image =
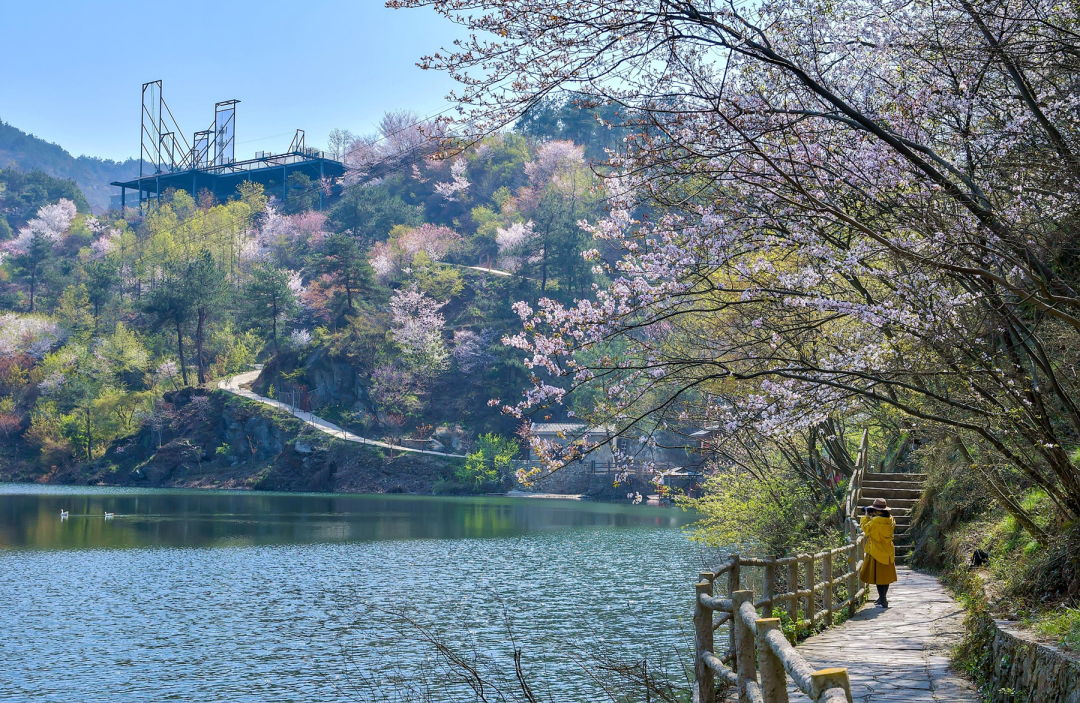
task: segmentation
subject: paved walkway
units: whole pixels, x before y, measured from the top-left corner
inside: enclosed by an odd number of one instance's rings
[[[361,437],[309,412],[298,409],[285,403],[262,396],[241,387],[254,381],[260,374],[260,370],[256,370],[236,375],[218,382],[218,388],[225,391],[275,408],[291,414],[317,430],[345,441],[369,445],[401,452],[430,455],[446,458],[464,458],[464,455],[444,453],[401,446]]]
[[[974,687],[950,668],[949,651],[964,635],[963,611],[933,576],[898,566],[898,582],[890,587],[889,596],[890,609],[883,609],[867,604],[845,624],[812,637],[797,647],[814,668],[848,667],[854,703],[976,702],[981,700]],[[808,697],[792,689],[791,703],[809,701]]]

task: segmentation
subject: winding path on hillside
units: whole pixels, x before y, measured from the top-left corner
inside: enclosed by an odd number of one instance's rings
[[[898,582],[889,589],[889,610],[866,604],[846,623],[813,636],[798,646],[798,650],[815,668],[844,667],[848,668],[853,703],[919,703],[942,702],[961,703],[982,701],[973,686],[950,668],[949,653],[964,635],[963,611],[934,576],[898,566]],[[792,687],[790,699],[792,703],[809,701],[808,697]]]
[[[337,425],[306,411],[301,410],[290,405],[255,393],[241,386],[254,382],[261,372],[256,370],[235,375],[219,381],[218,388],[229,393],[270,406],[290,414],[316,429],[324,433],[345,441],[373,446],[399,452],[428,455],[446,458],[464,458],[464,455],[416,449],[365,438],[351,433]]]

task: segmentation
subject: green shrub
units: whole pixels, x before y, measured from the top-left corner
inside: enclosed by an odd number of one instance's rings
[[[699,519],[687,528],[691,539],[715,547],[748,549],[756,554],[780,554],[806,549],[812,551],[824,546],[834,546],[842,541],[842,536],[829,518],[835,515],[835,506],[814,497],[805,482],[779,474],[760,479],[747,473],[722,473],[710,478],[705,484],[702,496],[696,499],[680,498],[678,504],[697,510]]]
[[[460,493],[462,489],[461,485],[454,479],[440,478],[433,484],[432,493],[435,495],[454,495]]]
[[[495,489],[507,481],[511,473],[512,460],[519,450],[519,442],[494,434],[483,434],[478,439],[473,452],[468,455],[464,464],[455,474],[458,481],[470,490],[477,491]]]

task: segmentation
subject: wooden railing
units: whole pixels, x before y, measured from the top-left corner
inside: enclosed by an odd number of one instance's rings
[[[785,637],[777,612],[784,612],[796,629],[812,630],[819,625],[832,626],[835,613],[846,610],[851,617],[865,600],[867,589],[860,586],[857,574],[862,565],[864,537],[854,519],[868,462],[868,434],[864,431],[855,472],[851,479],[844,499],[845,527],[849,540],[846,545],[814,554],[802,554],[780,558],[747,558],[734,555],[714,571],[700,573],[695,596],[695,668],[694,703],[715,703],[717,678],[737,687],[739,703],[788,703],[787,677],[815,703],[852,703],[848,673],[843,667],[814,670]],[[727,623],[727,653],[716,653],[715,632]],[[726,574],[726,596],[717,596],[717,582]],[[754,581],[761,583],[761,598],[757,600],[749,585]]]

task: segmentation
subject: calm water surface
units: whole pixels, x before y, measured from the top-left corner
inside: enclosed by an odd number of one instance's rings
[[[504,665],[511,650],[505,627],[510,621],[528,673],[555,700],[597,700],[578,656],[601,651],[624,661],[685,653],[689,633],[693,579],[712,556],[689,544],[679,528],[691,519],[679,510],[537,499],[456,498],[77,488],[0,484],[0,701],[323,701],[374,700],[393,691],[392,678],[430,664],[433,654],[393,613],[404,606],[419,623],[439,629],[451,643]],[[470,699],[444,690],[442,699]]]

